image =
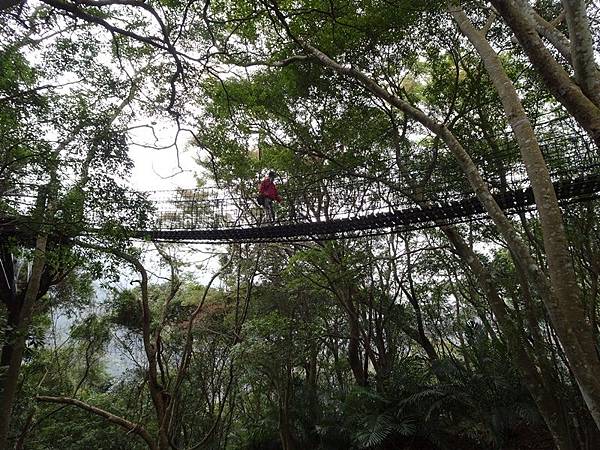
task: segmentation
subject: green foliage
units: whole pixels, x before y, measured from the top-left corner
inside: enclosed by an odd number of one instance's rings
[[[371,415],[364,417],[363,428],[355,433],[355,440],[358,448],[371,448],[380,446],[390,437],[396,433],[402,435],[409,436],[414,432],[415,428],[411,421],[406,421],[398,424],[394,417],[384,413],[377,415]]]
[[[141,331],[142,323],[141,305],[138,297],[134,291],[130,290],[124,290],[115,294],[110,302],[111,320],[116,324],[137,332]]]
[[[381,446],[392,438],[399,440],[403,437],[413,436],[416,432],[415,419],[408,416],[404,416],[399,412],[395,412],[389,401],[383,396],[369,390],[355,389],[348,394],[345,402],[346,430],[351,433],[356,448],[376,448]]]
[[[71,395],[140,423],[154,436],[161,427],[148,392],[147,354],[158,354],[161,400],[175,404],[170,438],[176,448],[193,448],[203,441],[206,448],[261,449],[280,446],[285,431],[296,448],[335,449],[377,449],[421,447],[439,450],[517,448],[522,430],[548,434],[513,359],[504,331],[486,300],[486,291],[438,231],[417,231],[361,240],[308,242],[298,245],[239,245],[227,251],[235,262],[220,275],[221,288],[210,290],[198,315],[192,320],[205,288],[192,278],[181,277],[182,287],[171,299],[170,282],[149,286],[150,348],[142,349],[140,287],[115,288],[106,302],[94,303],[95,279],[114,281],[129,270],[123,262],[76,247],[72,238],[86,238],[90,227],[102,244],[130,251],[126,229],[146,229],[150,208],[148,201],[125,186],[133,165],[128,153],[139,118],[163,114],[175,79],[178,94],[170,111],[183,131],[190,124],[200,149],[200,163],[231,192],[251,197],[262,174],[273,169],[283,177],[284,209],[300,205],[320,211],[333,210],[332,199],[351,204],[350,189],[331,192],[331,180],[386,179],[402,199],[421,194],[428,199],[469,189],[463,173],[439,139],[352,80],[333,73],[306,56],[278,22],[270,3],[219,0],[202,4],[158,0],[139,6],[79,7],[161,45],[152,34],[160,28],[146,8],[155,8],[171,41],[160,48],[71,19],[51,9],[24,4],[0,32],[4,39],[0,55],[0,215],[15,215],[16,207],[5,194],[25,180],[34,187],[53,183],[43,229],[51,233],[44,281],[54,285],[36,304],[24,362],[21,397],[15,409],[14,436],[26,428],[32,413],[36,430],[29,433],[27,448],[144,448],[139,439],[86,412],[70,407],[58,410],[31,400],[38,394]],[[520,157],[511,145],[503,108],[480,60],[450,20],[445,0],[277,2],[291,31],[347,68],[358,69],[427,115],[446,124],[461,141],[492,188],[501,192]],[[568,423],[576,421],[594,446],[594,429],[555,340],[537,291],[527,292],[511,255],[492,227],[467,224],[456,229],[482,258],[520,340],[542,376],[554,386]],[[568,209],[567,225],[589,320],[597,322],[598,224],[595,205]],[[486,32],[533,120],[557,107],[499,19]],[[118,346],[135,360],[117,380],[108,375],[107,357]],[[74,321],[67,339],[53,346],[50,313],[58,312]],[[533,249],[539,248],[539,222],[524,216],[521,230]],[[479,28],[483,26],[487,5],[466,2],[465,6]],[[32,251],[12,244],[9,249],[24,267],[32,260]],[[184,72],[175,72],[173,59],[163,51],[175,44]],[[7,308],[0,311],[2,337],[11,333]],[[558,2],[536,2],[546,12],[557,13]],[[188,344],[191,349],[183,374],[179,372]],[[47,42],[27,41],[48,31]],[[546,260],[542,253],[536,255],[542,268]],[[44,87],[49,80],[66,85]]]
[[[82,323],[78,324],[71,329],[71,337],[77,340],[94,343],[97,347],[98,345],[102,346],[106,344],[110,338],[110,329],[108,321],[104,318],[94,315],[90,315],[84,319]]]
[[[52,414],[48,414],[57,410],[56,406],[50,405],[41,408],[40,413],[48,416],[41,425],[40,429],[28,440],[28,445],[32,450],[53,449],[57,448],[72,450],[80,450],[84,448],[92,448],[106,450],[122,449],[127,450],[141,450],[148,447],[139,438],[134,435],[124,433],[120,428],[114,425],[108,425],[104,419],[93,415],[74,407],[63,408]],[[124,413],[126,406],[116,396],[109,394],[97,395],[84,399],[88,402],[115,413]]]

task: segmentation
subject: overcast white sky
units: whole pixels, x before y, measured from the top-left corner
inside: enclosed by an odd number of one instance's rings
[[[132,130],[130,134],[133,143],[130,143],[130,155],[135,164],[129,184],[135,189],[143,191],[152,190],[171,190],[179,187],[184,188],[196,188],[194,174],[199,168],[193,159],[196,153],[195,149],[187,149],[187,143],[190,138],[189,133],[181,132],[178,139],[179,153],[179,164],[177,148],[173,147],[159,150],[139,146],[135,143],[149,146],[162,147],[172,144],[176,130],[175,122],[165,119],[141,118],[138,112],[138,122],[128,124],[132,127],[147,125],[155,122],[155,134],[161,139],[157,142],[150,128],[143,127]],[[54,92],[67,94],[74,87],[69,83],[77,80],[76,76],[68,70],[52,79],[39,80],[39,83],[60,86]],[[44,52],[48,46],[55,42],[55,38],[51,38],[37,47],[28,47],[24,53],[33,67],[37,66],[44,57]],[[108,44],[112,38],[110,34],[106,33],[107,47],[95,56],[98,62],[119,71],[113,63],[112,58],[108,52]],[[127,71],[133,73],[134,69],[128,66]]]
[[[133,132],[133,143],[130,147],[130,155],[135,164],[130,182],[135,189],[143,191],[152,190],[170,190],[178,188],[196,188],[195,173],[199,171],[199,167],[194,160],[197,150],[188,148],[186,143],[189,138],[187,133],[181,132],[178,141],[179,151],[174,147],[158,150],[142,147],[137,144],[153,145],[159,147],[172,144],[176,129],[175,126],[165,123],[156,127],[157,135],[162,139],[157,143],[149,128],[141,128]]]

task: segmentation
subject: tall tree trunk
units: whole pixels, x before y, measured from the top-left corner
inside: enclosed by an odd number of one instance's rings
[[[319,348],[316,342],[311,342],[310,349],[306,363],[306,375],[305,384],[308,394],[308,409],[310,416],[310,425],[313,430],[320,418],[319,408],[318,393],[319,388],[318,383],[318,360]]]
[[[542,78],[552,94],[569,112],[585,130],[589,132],[598,146],[600,147],[600,108],[594,99],[598,94],[588,97],[584,89],[570,78],[569,74],[554,58],[545,46],[536,29],[536,23],[529,5],[524,3],[518,4],[513,0],[491,0],[491,2],[512,30],[528,56],[530,61]],[[585,73],[589,75],[589,56],[582,57],[581,46],[574,50],[574,44],[571,40],[571,55],[579,59],[579,64],[583,64],[582,60],[587,59]],[[571,22],[575,32],[589,33],[589,29],[581,30],[582,21],[572,18]]]
[[[348,355],[350,366],[356,382],[360,386],[367,386],[367,379],[366,374],[364,371],[363,363],[360,352],[360,330],[359,317],[350,294],[346,300],[346,305],[348,312],[349,340],[348,347]]]
[[[440,381],[447,381],[447,377],[443,372],[439,370],[439,356],[431,341],[426,334],[421,309],[416,291],[414,287],[413,274],[413,266],[411,258],[411,253],[408,239],[404,238],[406,261],[406,275],[409,286],[407,290],[403,285],[401,288],[409,301],[414,311],[417,329],[412,331],[406,326],[404,330],[409,332],[409,336],[419,343],[426,353],[430,360],[435,374]]]
[[[595,62],[593,43],[586,7],[587,2],[583,0],[561,0],[565,12],[571,46],[571,59],[575,73],[575,76],[584,93],[595,103],[597,107],[600,107],[600,73]]]
[[[287,414],[284,410],[280,412],[279,431],[280,437],[283,450],[296,450],[297,446],[295,440]]]
[[[164,387],[159,383],[157,355],[159,350],[158,345],[158,340],[152,340],[151,321],[151,314],[149,305],[148,282],[148,277],[147,272],[140,261],[130,255],[115,249],[113,253],[132,264],[141,276],[140,286],[141,290],[142,322],[142,332],[144,348],[148,362],[148,384],[150,395],[154,405],[158,427],[158,444],[157,446],[159,450],[167,450],[171,448],[167,434],[169,428],[167,412],[167,402],[169,397],[165,395]]]
[[[349,338],[347,351],[348,359],[353,376],[358,386],[367,386],[367,374],[364,369],[364,362],[361,356],[360,345],[361,341],[360,318],[356,303],[354,297],[355,291],[354,287],[345,282],[341,282],[336,280],[329,280],[330,285],[332,290],[336,295],[340,304],[346,312],[348,327]],[[342,274],[346,269],[341,262],[341,257],[335,251],[326,253],[331,264],[338,268]]]
[[[20,312],[22,304],[22,298],[18,297],[17,286],[14,262],[8,243],[2,242],[0,245],[0,271],[0,299],[6,309],[6,320],[7,330],[16,330],[18,326]],[[6,330],[6,338],[2,344],[0,355],[0,375],[4,367],[8,367],[10,363],[13,346],[13,341],[10,337],[12,332]],[[3,382],[0,378],[0,391]]]
[[[550,23],[538,14],[534,12],[533,14],[536,24],[536,29],[540,35],[547,39],[559,52],[566,61],[571,62],[571,49],[569,40],[558,30]]]
[[[532,188],[540,218],[551,284],[551,292],[541,295],[550,316],[552,323],[563,346],[571,368],[588,407],[598,427],[600,428],[600,361],[597,354],[592,331],[586,317],[563,223],[562,215],[544,158],[538,144],[534,131],[517,94],[515,87],[503,68],[500,59],[482,34],[476,30],[464,12],[458,8],[453,8],[451,12],[461,30],[477,50],[500,97],[506,114],[517,140]],[[516,261],[522,268],[524,261]]]
[[[33,260],[31,273],[20,310],[16,330],[11,334],[12,346],[8,360],[8,365],[0,394],[0,450],[8,449],[8,437],[13,407],[17,389],[23,354],[34,305],[39,293],[42,275],[45,267],[46,257],[47,235],[41,235],[37,237]]]
[[[266,6],[271,9],[285,30],[289,37],[317,62],[339,74],[357,80],[364,88],[391,105],[399,109],[441,138],[455,157],[476,195],[511,250],[516,256],[515,262],[523,267],[527,277],[542,297],[555,300],[557,296],[551,297],[551,289],[547,278],[535,261],[513,225],[498,205],[470,156],[447,127],[386,89],[369,76],[353,67],[341,64],[331,58],[293,33],[288,26],[286,18],[275,4],[270,3]],[[573,362],[574,367],[582,372],[589,388],[596,382],[588,376],[596,371],[589,371],[589,361],[585,359]],[[525,366],[532,381],[538,380],[530,385],[533,393],[541,388],[535,367]],[[569,325],[567,320],[560,323],[568,325],[566,333],[572,337],[577,334],[573,327],[577,326],[576,321]],[[561,305],[564,309],[576,312],[579,306]],[[585,97],[584,104],[595,110],[595,106]],[[554,404],[552,397],[543,396],[543,400]],[[543,192],[541,198],[552,197],[552,193]],[[598,121],[597,135],[600,140],[600,115]],[[555,422],[551,417],[545,417],[550,426]],[[581,90],[576,100],[581,100]],[[569,343],[579,343],[568,339]],[[555,216],[550,218],[556,222]],[[557,251],[556,246],[551,251]],[[548,412],[554,408],[548,407]],[[562,291],[567,290],[562,286]],[[595,360],[590,364],[595,365]],[[549,234],[546,238],[551,239]]]
[[[552,389],[553,384],[543,377],[536,367],[528,351],[528,343],[522,337],[510,316],[505,304],[494,285],[492,278],[488,270],[484,267],[479,258],[453,227],[440,227],[457,252],[462,261],[471,269],[488,300],[491,308],[506,339],[515,365],[519,370],[527,388],[531,395],[553,438],[555,444],[559,450],[571,450],[575,448],[572,441],[569,426],[564,417],[560,403]]]
[[[287,367],[287,375],[283,389],[283,392],[280,393],[279,406],[279,432],[283,450],[297,450],[297,440],[294,433],[292,420],[290,414],[290,401],[292,385],[292,375],[291,367]]]

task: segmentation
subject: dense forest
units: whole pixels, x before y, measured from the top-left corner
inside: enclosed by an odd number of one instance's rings
[[[566,203],[557,198],[554,182],[597,173],[600,166],[600,5],[594,1],[574,0],[0,0],[0,449],[235,449],[594,450],[600,448],[600,232],[598,200],[592,195]],[[232,195],[253,193],[266,172],[275,171],[283,200],[275,209],[283,221],[293,207],[306,212],[306,221],[329,220],[339,205],[356,203],[362,182],[377,182],[408,205],[423,207],[468,194],[477,199],[481,213],[455,223],[434,217],[429,225],[285,241],[206,244],[166,242],[135,238],[135,231],[151,229],[156,205],[129,182],[135,163],[132,149],[194,156],[197,183]],[[533,208],[507,210],[498,200],[499,193],[528,187]]]

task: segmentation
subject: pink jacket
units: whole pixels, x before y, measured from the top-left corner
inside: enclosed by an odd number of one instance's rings
[[[278,193],[277,189],[275,185],[270,178],[266,177],[260,184],[259,189],[259,194],[263,196],[279,202],[282,200]]]

